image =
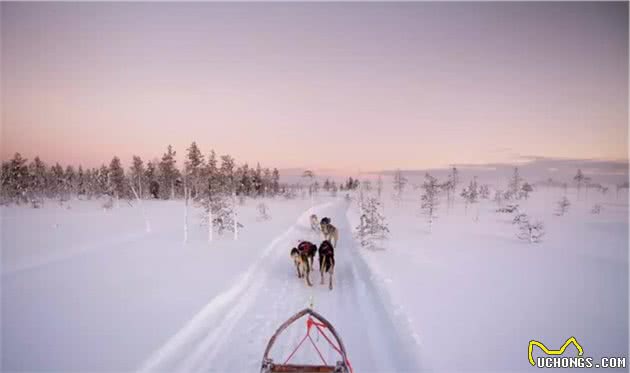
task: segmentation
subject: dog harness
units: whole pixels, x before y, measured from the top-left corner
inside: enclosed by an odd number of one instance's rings
[[[301,253],[305,253],[305,254],[309,253],[310,249],[312,245],[310,242],[306,241],[303,242],[302,242],[298,245],[298,249]]]
[[[322,255],[329,255],[333,253],[333,248],[331,244],[329,243],[325,244],[321,250]]]

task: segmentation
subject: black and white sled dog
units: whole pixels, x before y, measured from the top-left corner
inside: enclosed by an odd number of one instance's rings
[[[334,247],[337,247],[337,243],[339,238],[339,234],[337,229],[331,222],[330,218],[324,216],[320,223],[320,228],[323,235],[325,241],[328,241],[333,244]]]
[[[329,273],[329,289],[332,290],[333,288],[333,277],[335,264],[334,253],[334,248],[330,241],[324,240],[321,244],[319,248],[319,261],[321,280],[321,284],[324,284],[324,273]]]
[[[293,260],[297,270],[298,278],[304,277],[308,286],[312,286],[310,279],[310,273],[313,266],[314,257],[317,250],[317,246],[307,241],[301,241],[297,248],[292,248],[290,255]]]
[[[313,214],[310,216],[310,220],[311,228],[314,232],[319,232],[320,230],[320,226],[318,222],[318,218],[317,215]]]

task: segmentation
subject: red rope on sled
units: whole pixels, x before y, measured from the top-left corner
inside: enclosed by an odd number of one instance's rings
[[[326,328],[325,324],[317,322],[309,316],[307,320],[307,331],[305,335],[297,346],[292,352],[289,356],[284,363],[285,366],[294,355],[301,346],[306,339],[308,338],[316,350],[320,358],[325,366],[327,364],[321,352],[318,348],[310,335],[311,326],[315,326],[318,331],[326,340],[332,347],[335,350],[344,358],[347,365],[351,373],[354,373],[352,366],[349,360],[341,350],[324,332],[321,328]]]

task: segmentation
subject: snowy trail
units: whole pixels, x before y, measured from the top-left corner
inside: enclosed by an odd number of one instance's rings
[[[272,241],[263,251],[262,255],[232,287],[211,301],[180,331],[145,361],[140,371],[184,371],[188,372],[231,371],[259,371],[262,355],[267,342],[277,327],[296,312],[306,307],[312,297],[315,309],[333,324],[343,340],[355,372],[419,371],[421,366],[411,351],[412,335],[396,324],[374,285],[370,271],[357,251],[346,216],[347,202],[339,201],[332,204],[318,206],[305,212],[292,227]],[[313,236],[308,219],[313,212],[320,216],[329,216],[340,231],[340,240],[337,247],[334,289],[329,291],[327,285],[321,285],[318,269],[310,274],[314,286],[310,288],[296,276],[295,269],[289,258],[289,251],[301,238],[319,243],[322,238]],[[272,351],[272,357],[277,361],[284,360],[305,334],[305,322],[297,322],[277,341]],[[317,355],[310,346],[304,345],[291,361],[306,363],[318,363]],[[319,344],[328,363],[334,364],[339,356],[321,340]]]

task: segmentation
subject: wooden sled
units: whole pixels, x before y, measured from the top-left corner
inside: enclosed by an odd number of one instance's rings
[[[325,318],[308,307],[292,316],[279,327],[269,341],[265,350],[262,362],[261,373],[284,372],[317,373],[327,372],[330,373],[353,373],[352,368],[348,359],[344,345],[334,328]],[[292,353],[283,364],[276,364],[269,356],[270,351],[279,335],[290,325],[304,316],[307,316],[307,331],[305,336]],[[308,337],[322,359],[323,365],[310,365],[288,364],[289,360]],[[334,365],[327,365],[319,351],[310,336],[310,332],[313,327],[322,335],[339,354],[341,359]],[[335,341],[332,341],[322,330],[328,328]]]

